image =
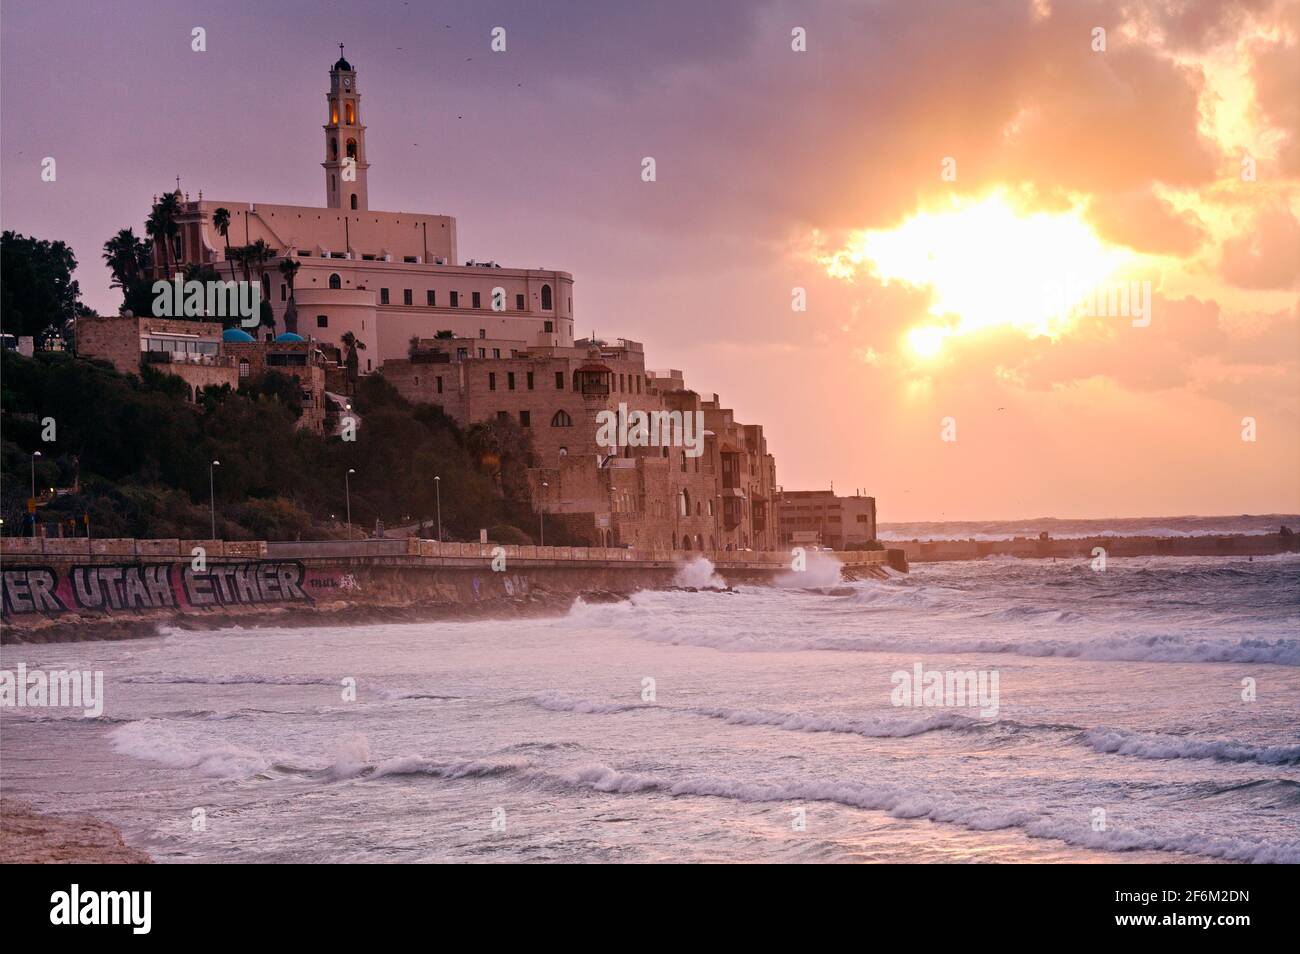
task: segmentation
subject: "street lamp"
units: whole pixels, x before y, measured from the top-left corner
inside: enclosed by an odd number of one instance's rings
[[[350,475],[356,473],[354,469],[349,468],[345,474],[345,494],[347,509],[347,529],[348,539],[351,540],[350,490]]]
[[[539,545],[544,547],[544,511],[539,501]],[[544,481],[540,484],[543,491],[542,497],[545,497],[545,492],[549,487],[549,483]]]
[[[435,487],[437,511],[437,539],[440,544],[442,542],[441,538],[442,534],[441,527],[440,496],[440,476],[435,476]]]
[[[215,529],[215,502],[214,479],[214,471],[215,467],[220,466],[219,460],[211,460],[209,471],[210,479],[210,501],[211,523],[211,535],[210,539],[214,541],[217,539]]]
[[[42,453],[38,450],[33,452],[31,464],[31,491],[32,511],[31,515],[32,523],[32,537],[35,538],[37,534],[36,529],[37,522],[35,510],[36,495],[34,471],[36,458],[41,457]]]

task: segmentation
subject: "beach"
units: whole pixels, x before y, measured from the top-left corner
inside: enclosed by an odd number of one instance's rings
[[[1259,560],[1120,558],[1099,574],[1084,564],[1005,560],[925,565],[907,574],[820,587],[741,586],[735,591],[650,591],[548,617],[283,628],[167,629],[159,639],[5,648],[6,663],[105,672],[103,714],[5,709],[5,792],[55,814],[88,813],[120,828],[128,844],[161,861],[874,861],[1283,862],[1300,860],[1300,751],[1293,717],[1300,705],[1300,560],[1281,555]],[[920,671],[996,677],[997,699],[952,700],[898,699],[900,677],[910,678]]]

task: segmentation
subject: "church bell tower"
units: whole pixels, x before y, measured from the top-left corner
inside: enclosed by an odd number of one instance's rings
[[[356,72],[351,64],[342,56],[343,46],[340,42],[340,57],[330,70],[330,88],[327,95],[328,123],[324,126],[326,143],[326,159],[322,164],[326,172],[326,207],[348,210],[364,210],[368,208],[367,172],[369,165],[365,143],[365,127],[361,122]]]

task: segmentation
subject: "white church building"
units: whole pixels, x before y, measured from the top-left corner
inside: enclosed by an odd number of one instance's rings
[[[222,278],[231,278],[225,249],[265,241],[274,255],[256,270],[274,311],[277,332],[289,331],[335,344],[349,331],[365,348],[358,354],[361,374],[378,369],[385,359],[407,357],[411,338],[430,339],[449,330],[457,339],[477,338],[488,352],[574,346],[573,277],[565,271],[506,268],[493,263],[460,262],[454,216],[372,210],[367,199],[370,164],[356,70],[342,55],[330,68],[323,139],[325,206],[313,207],[181,197],[178,273],[185,264],[211,264]],[[290,288],[278,265],[287,257],[299,262],[293,288],[296,315],[285,325]],[[230,212],[227,238],[214,226],[213,213],[221,207]],[[167,260],[158,247],[154,261]],[[242,278],[242,266],[235,265],[235,278]]]

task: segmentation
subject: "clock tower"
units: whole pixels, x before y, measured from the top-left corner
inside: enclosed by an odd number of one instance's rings
[[[342,55],[343,46],[340,42],[340,57],[330,70],[330,87],[327,97],[327,123],[324,127],[326,143],[326,159],[322,164],[325,170],[327,207],[349,210],[364,210],[368,208],[367,172],[369,165],[365,142],[365,126],[361,124],[356,72],[353,67]]]

